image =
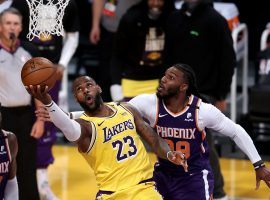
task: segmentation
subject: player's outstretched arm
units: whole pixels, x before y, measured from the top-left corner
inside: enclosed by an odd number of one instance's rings
[[[37,108],[35,112],[37,117],[39,117],[39,119],[43,121],[47,121],[51,122],[51,119],[49,113],[46,108],[45,106],[41,106]],[[72,112],[65,113],[71,118],[69,119],[77,119],[85,112],[83,111],[74,111]]]
[[[34,86],[30,85],[29,87],[26,87],[27,91],[35,98],[42,102],[45,106],[46,110],[48,111],[50,120],[62,131],[65,136],[69,141],[77,143],[80,150],[80,151],[85,152],[88,150],[90,143],[92,135],[92,130],[91,125],[89,125],[89,122],[85,122],[87,121],[81,119],[73,120],[63,111],[60,109],[58,105],[53,102],[51,97],[48,93],[48,86],[46,86],[44,90],[40,86],[40,85]],[[44,112],[45,114],[46,116],[46,112]]]
[[[166,159],[177,165],[181,165],[186,166],[186,161],[184,156],[182,152],[178,151],[172,151],[169,147],[165,140],[164,140],[156,134],[156,133],[149,124],[146,123],[142,118],[136,108],[131,105],[127,103],[123,103],[123,105],[131,111],[134,117],[137,132],[151,147],[156,154],[161,158]]]
[[[251,138],[245,130],[240,125],[235,123],[218,110],[217,108],[209,104],[205,104],[201,106],[204,106],[205,108],[203,113],[201,109],[201,116],[204,120],[204,123],[206,127],[222,134],[230,137],[241,150],[248,156],[254,167],[256,175],[256,189],[258,189],[260,185],[260,181],[263,180],[267,185],[270,189],[270,169],[266,167],[259,154]]]

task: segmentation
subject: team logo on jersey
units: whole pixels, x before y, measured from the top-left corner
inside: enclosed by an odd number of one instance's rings
[[[158,117],[161,118],[166,116],[167,115],[169,114],[161,114],[159,113]]]
[[[192,117],[191,119],[192,115],[190,112],[189,112],[188,111],[185,121],[193,121]]]
[[[104,119],[102,122],[98,123],[98,126],[101,126],[105,121]]]
[[[192,139],[196,139],[195,136],[195,134],[196,128],[179,128],[165,127],[156,125],[156,130],[159,136],[167,138],[173,138],[186,139],[190,140]]]
[[[107,142],[114,136],[123,132],[128,129],[132,130],[134,129],[134,125],[131,120],[130,118],[129,120],[127,120],[123,122],[117,124],[111,127],[104,127],[103,129],[104,137],[104,141],[103,143]]]

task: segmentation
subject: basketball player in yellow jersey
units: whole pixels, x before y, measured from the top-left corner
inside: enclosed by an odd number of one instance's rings
[[[77,101],[84,110],[84,114],[77,120],[72,120],[52,101],[51,97],[48,93],[48,87],[42,91],[40,86],[32,86],[26,87],[29,93],[42,102],[49,112],[52,121],[64,134],[67,139],[77,143],[79,151],[84,157],[95,172],[99,190],[96,199],[101,200],[158,200],[162,198],[155,188],[152,178],[152,171],[148,155],[140,139],[140,135],[149,144],[157,155],[162,158],[170,161],[175,164],[187,167],[183,154],[177,151],[171,151],[166,142],[158,136],[148,124],[144,122],[137,110],[127,103],[123,104],[111,103],[105,104],[100,96],[101,89],[92,78],[86,76],[82,76],[74,80],[73,87],[73,92]]]

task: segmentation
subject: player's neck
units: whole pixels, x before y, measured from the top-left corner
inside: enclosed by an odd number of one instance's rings
[[[89,116],[92,117],[108,117],[114,114],[115,111],[110,108],[110,107],[103,103],[102,103],[99,108],[98,107],[95,111],[89,112],[86,111],[85,113]]]
[[[184,95],[175,95],[175,96],[168,98],[164,99],[164,102],[168,110],[169,110],[173,113],[178,113],[185,109],[185,108],[187,105],[189,101],[189,100],[188,96]]]

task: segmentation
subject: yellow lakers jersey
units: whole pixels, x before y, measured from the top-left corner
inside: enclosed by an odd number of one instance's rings
[[[93,133],[91,142],[88,151],[85,153],[81,153],[93,170],[96,176],[97,183],[100,190],[115,191],[121,190],[135,185],[144,180],[152,177],[153,170],[151,166],[149,157],[141,140],[138,134],[137,134],[133,116],[131,112],[123,106],[115,103],[108,103],[107,105],[114,111],[114,115],[107,117],[90,117],[85,114],[83,114],[80,118],[91,122]]]

